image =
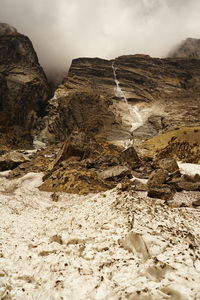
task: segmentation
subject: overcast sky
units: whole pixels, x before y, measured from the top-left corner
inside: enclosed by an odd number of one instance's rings
[[[200,0],[0,0],[0,22],[5,22],[10,24],[17,28],[19,32],[28,35],[31,39],[39,57],[40,62],[47,71],[54,70],[67,70],[73,58],[84,56],[91,57],[113,58],[125,54],[129,54],[142,53],[162,57],[166,55],[172,47],[187,37],[200,37]]]

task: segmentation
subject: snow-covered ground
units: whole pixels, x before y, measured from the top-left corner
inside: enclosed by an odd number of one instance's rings
[[[183,163],[182,163],[178,162],[179,168],[182,174],[186,174],[191,175],[199,174],[200,176],[200,164]]]
[[[0,299],[33,300],[92,300],[147,299],[145,300],[174,299],[179,300],[200,299],[200,230],[199,226],[200,214],[200,208],[192,208],[191,202],[200,198],[198,192],[176,193],[174,202],[168,206],[164,204],[162,200],[155,200],[147,198],[145,193],[123,192],[118,188],[102,193],[85,196],[80,196],[68,194],[61,194],[57,197],[45,192],[40,192],[37,187],[42,183],[42,174],[29,173],[22,178],[10,181],[6,177],[8,173],[0,173],[0,225],[1,229],[0,242]]]

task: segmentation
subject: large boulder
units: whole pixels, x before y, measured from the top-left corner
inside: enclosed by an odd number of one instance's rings
[[[38,118],[42,117],[44,113],[44,108],[46,105],[50,92],[45,74],[44,74],[43,70],[39,64],[37,56],[32,44],[28,37],[18,33],[16,29],[9,25],[0,23],[0,109],[0,128],[1,132],[5,132],[9,126],[11,131],[14,128],[18,128],[19,134],[26,132],[31,132],[31,130],[35,128]]]
[[[161,168],[167,171],[172,174],[180,175],[179,167],[175,159],[171,158],[163,158],[165,159],[158,160],[157,164],[159,168]]]
[[[166,183],[166,182],[168,178],[169,174],[166,170],[162,169],[157,169],[153,171],[149,177],[147,184],[149,186],[158,186],[162,184]]]
[[[174,196],[175,191],[174,187],[167,184],[167,182],[169,178],[169,174],[167,170],[163,169],[157,169],[153,171],[149,177],[147,184],[148,188],[148,193],[147,195],[152,198],[158,198],[164,200],[169,200],[173,199],[173,194]]]
[[[162,184],[159,186],[149,186],[148,188],[148,192],[147,196],[151,198],[156,198],[164,200],[172,200],[175,192],[173,188],[170,186],[166,184]]]

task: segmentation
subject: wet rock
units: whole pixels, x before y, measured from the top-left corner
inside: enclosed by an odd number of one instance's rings
[[[163,121],[164,117],[159,115],[152,115],[148,118],[148,122],[154,127],[157,132],[158,132],[162,129],[163,129],[164,126]]]
[[[101,134],[114,142],[119,140],[123,141],[125,134],[128,140],[130,136],[139,141],[156,135],[160,132],[171,129],[178,126],[200,126],[199,115],[199,61],[183,60],[171,58],[164,59],[152,58],[146,55],[125,55],[112,60],[108,60],[97,58],[79,58],[73,60],[68,73],[63,82],[57,89],[54,96],[49,102],[49,116],[46,120],[45,128],[41,134],[42,139],[53,142],[63,140],[76,129],[80,129],[85,132],[96,133]],[[137,108],[148,108],[150,111],[150,118],[144,124],[134,115],[132,107],[137,105]],[[116,76],[119,81],[125,95],[128,103],[124,103],[122,95],[116,93],[116,84],[113,69],[113,62],[116,69]],[[162,105],[163,112],[158,115],[154,110],[155,98],[158,106]],[[132,131],[132,126],[134,117],[138,127],[136,130]],[[187,105],[190,100],[192,108],[190,109]],[[185,87],[187,84],[189,91],[189,94]],[[188,76],[191,77],[188,81]]]
[[[164,200],[172,200],[175,193],[174,189],[170,186],[166,184],[161,184],[163,185],[155,186],[149,186],[148,188],[148,192],[147,196],[151,198],[156,198]]]

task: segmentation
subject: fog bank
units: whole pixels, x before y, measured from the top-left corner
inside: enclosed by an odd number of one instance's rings
[[[66,71],[71,63],[71,59],[82,56],[94,57],[111,58],[125,54],[129,54],[142,53],[160,57],[165,56],[171,48],[182,40],[188,37],[200,38],[200,21],[199,17],[200,5],[200,1],[196,0],[57,0],[0,0],[0,22],[5,22],[10,24],[17,28],[19,32],[29,36],[33,43],[39,57],[40,62],[48,74],[57,72]]]

